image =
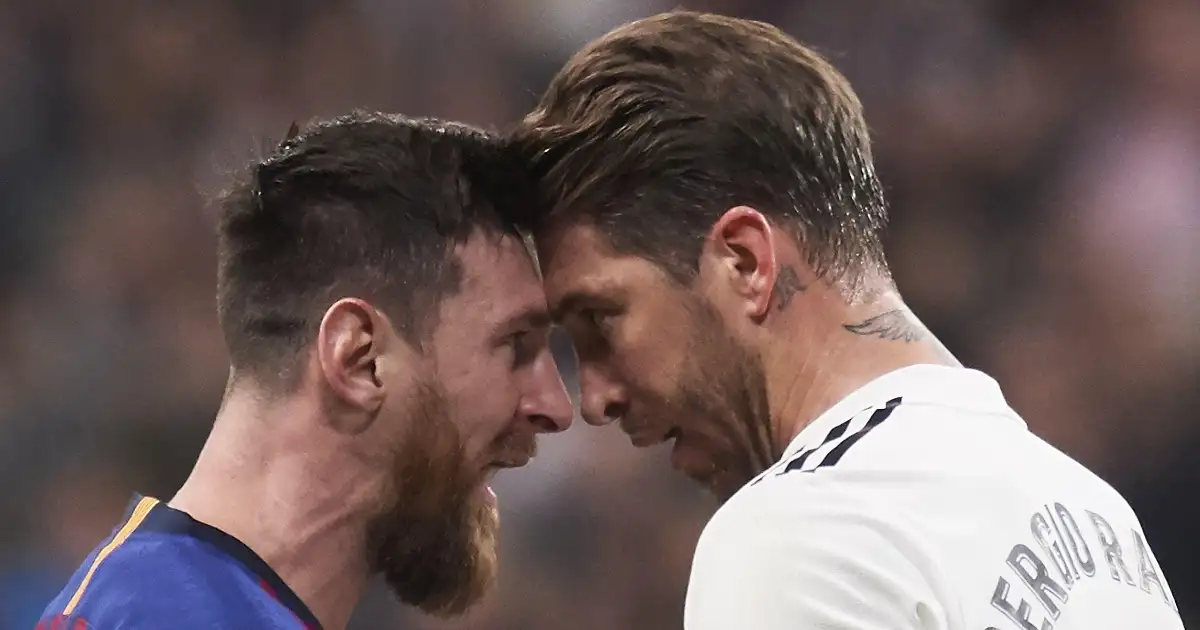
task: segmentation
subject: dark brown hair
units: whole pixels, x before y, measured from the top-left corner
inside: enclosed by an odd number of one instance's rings
[[[435,119],[414,119],[370,113],[357,113],[317,123],[285,141],[272,155],[248,168],[222,200],[218,236],[218,316],[235,370],[245,370],[277,387],[287,384],[300,352],[313,337],[325,310],[339,297],[354,296],[369,300],[384,311],[410,340],[422,339],[442,297],[458,290],[462,272],[453,248],[479,230],[494,234],[516,234],[514,226],[502,220],[494,205],[493,169],[504,166],[498,140],[480,130]]]
[[[539,104],[511,134],[512,148],[530,168],[542,200],[522,222],[536,231],[558,222],[586,221],[598,227],[618,251],[652,259],[681,282],[694,276],[704,236],[723,212],[737,205],[753,206],[799,239],[818,274],[829,280],[854,278],[868,268],[887,273],[879,235],[888,217],[883,193],[872,163],[868,131],[859,101],[846,80],[822,57],[769,24],[709,14],[679,11],[639,20],[617,28],[579,51],[554,77]]]

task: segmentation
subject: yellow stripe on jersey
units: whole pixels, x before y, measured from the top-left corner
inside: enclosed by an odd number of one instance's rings
[[[114,536],[111,541],[100,550],[70,601],[62,612],[63,616],[70,616],[78,605],[94,574],[101,563],[114,551],[124,543],[141,524],[153,508],[159,501],[151,497],[143,497],[136,506],[128,520]]]

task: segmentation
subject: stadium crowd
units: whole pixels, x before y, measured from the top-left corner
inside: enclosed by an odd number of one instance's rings
[[[133,490],[169,497],[197,455],[222,394],[228,367],[215,319],[211,198],[231,170],[302,118],[334,115],[356,107],[447,117],[501,127],[528,110],[553,71],[581,44],[623,21],[677,6],[665,0],[331,0],[81,3],[62,0],[9,0],[0,4],[0,366],[0,630],[27,629],[73,568],[115,522]],[[1119,488],[1138,511],[1188,624],[1200,624],[1200,469],[1194,462],[1200,431],[1200,4],[1175,0],[971,0],[963,2],[840,0],[706,0],[684,5],[771,21],[827,53],[856,86],[874,130],[876,157],[894,209],[889,259],[913,308],[964,362],[993,374],[1035,431]],[[578,425],[564,436],[542,441],[538,460],[497,480],[504,521],[500,588],[466,621],[437,622],[407,612],[380,593],[362,606],[353,628],[477,628],[485,630],[653,630],[678,627],[691,552],[713,502],[670,472],[664,451],[636,452],[618,432]],[[571,377],[569,344],[560,343],[564,372]]]

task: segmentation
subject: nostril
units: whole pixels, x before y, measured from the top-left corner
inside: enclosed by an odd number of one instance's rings
[[[604,421],[609,422],[618,421],[627,414],[628,409],[626,404],[616,402],[610,402],[604,408]]]
[[[549,416],[543,415],[534,415],[530,417],[530,422],[534,424],[537,428],[539,432],[548,433],[556,433],[565,430],[569,425],[569,423],[557,422]]]

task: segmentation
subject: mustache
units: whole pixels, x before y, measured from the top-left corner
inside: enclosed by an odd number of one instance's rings
[[[618,424],[626,434],[635,435],[661,424],[680,424],[692,419],[712,415],[714,406],[710,398],[705,396],[700,388],[688,382],[679,383],[678,390],[668,395],[646,390],[635,390],[631,394],[627,412],[619,418]]]

